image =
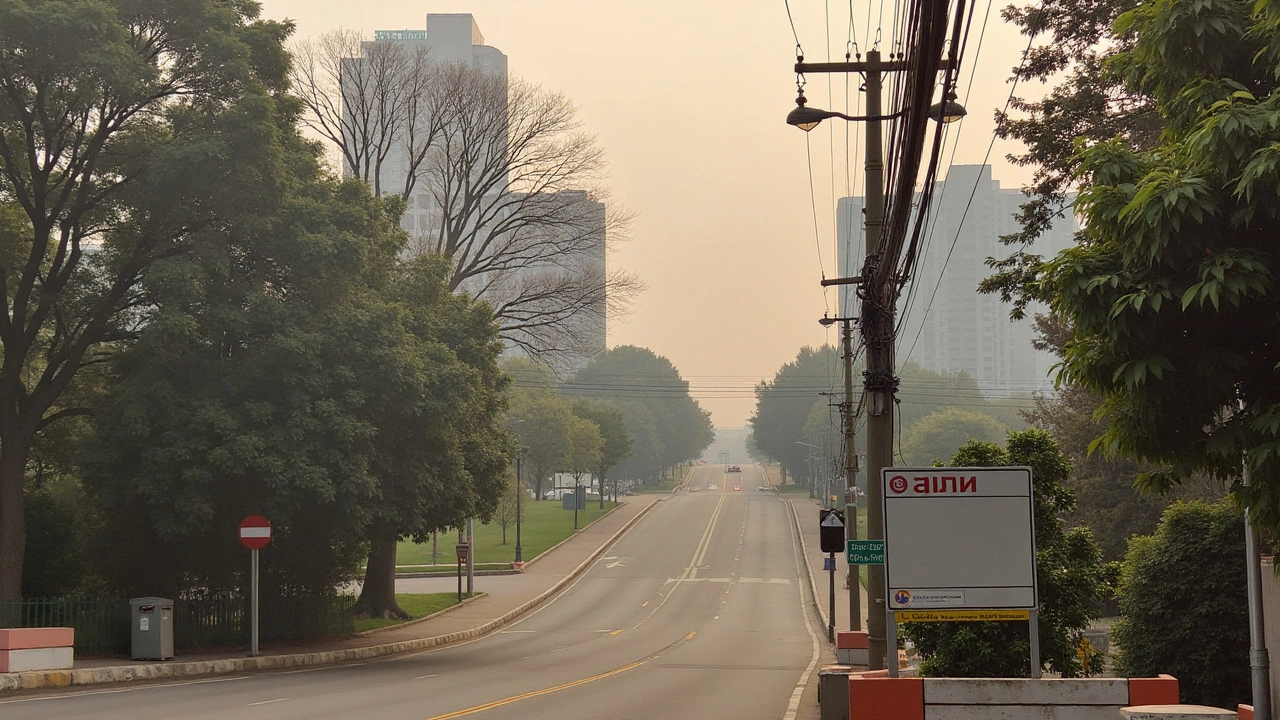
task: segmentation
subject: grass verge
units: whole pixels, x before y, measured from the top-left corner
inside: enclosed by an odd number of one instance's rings
[[[458,604],[458,597],[456,593],[427,593],[425,594],[396,594],[396,600],[400,607],[410,614],[412,619],[420,618]],[[357,618],[355,622],[356,631],[361,632],[399,624],[408,621],[397,618],[387,619],[379,618]]]
[[[561,501],[530,501],[523,506],[524,513],[521,536],[523,560],[528,562],[573,534],[574,514],[573,510],[563,510]],[[506,568],[514,560],[515,526],[508,527],[504,545],[502,528],[495,523],[487,525],[477,524],[474,529],[474,561],[477,567],[488,564]],[[399,543],[397,551],[397,565],[446,565],[452,570],[456,561],[455,548],[457,533],[441,533],[438,538],[434,564],[431,542],[419,544],[408,542]],[[597,503],[592,503],[578,512],[579,527],[585,527],[615,506],[612,501],[606,501],[602,511]]]

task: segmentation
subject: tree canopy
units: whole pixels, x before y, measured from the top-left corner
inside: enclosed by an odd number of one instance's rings
[[[292,135],[292,101],[285,98],[287,55],[282,45],[290,26],[259,19],[257,3],[208,0],[160,0],[144,3],[121,0],[66,0],[54,4],[0,1],[0,255],[0,285],[8,307],[0,316],[4,356],[0,371],[0,600],[20,596],[25,540],[23,482],[28,453],[38,433],[57,419],[84,409],[57,405],[83,367],[100,361],[103,344],[128,339],[147,309],[137,287],[153,263],[191,250],[226,217],[273,205],[281,197],[282,141]]]
[[[1156,148],[1138,150],[1124,137],[1080,146],[1077,172],[1081,187],[1077,210],[1086,218],[1080,244],[1049,262],[1034,290],[1073,330],[1064,350],[1061,378],[1100,393],[1106,428],[1097,444],[1107,455],[1129,457],[1158,466],[1141,479],[1145,489],[1162,490],[1198,472],[1218,478],[1238,478],[1244,453],[1256,480],[1251,488],[1234,487],[1259,524],[1280,528],[1280,363],[1280,306],[1274,280],[1280,260],[1274,239],[1280,228],[1280,103],[1276,91],[1280,46],[1273,41],[1280,26],[1280,6],[1273,2],[1201,1],[1145,2],[1119,17],[1114,27],[1127,44],[1107,61],[1131,91],[1154,98],[1165,129]]]

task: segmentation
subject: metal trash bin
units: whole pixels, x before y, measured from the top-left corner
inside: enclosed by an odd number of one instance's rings
[[[571,492],[565,492],[562,497],[562,510],[574,510],[579,508],[576,499],[577,497],[575,493]]]
[[[820,720],[849,720],[849,675],[854,672],[854,668],[848,665],[837,665],[822,666],[819,671],[818,698],[820,706]]]
[[[151,659],[156,660],[172,659],[174,655],[173,625],[174,617],[172,600],[157,597],[130,598],[132,626],[131,639],[132,659],[137,660]]]

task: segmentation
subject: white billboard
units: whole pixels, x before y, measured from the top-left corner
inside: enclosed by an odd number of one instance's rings
[[[1029,467],[973,468],[885,468],[882,472],[885,542],[885,572],[890,610],[1036,608],[1037,602],[1032,475]]]

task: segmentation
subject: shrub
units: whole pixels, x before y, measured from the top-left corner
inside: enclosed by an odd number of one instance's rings
[[[1232,708],[1239,702],[1250,703],[1248,612],[1243,516],[1228,499],[1210,504],[1202,501],[1177,502],[1164,511],[1154,535],[1131,538],[1125,558],[1118,596],[1121,618],[1112,629],[1112,640],[1117,647],[1117,671],[1135,677],[1150,677],[1163,672],[1178,677],[1182,702]]]

